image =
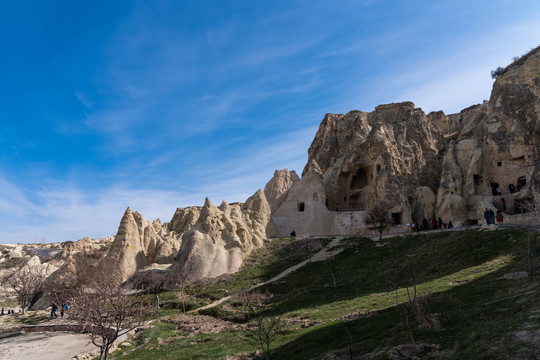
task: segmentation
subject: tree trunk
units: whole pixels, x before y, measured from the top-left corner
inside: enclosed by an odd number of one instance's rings
[[[527,245],[528,249],[527,254],[528,257],[529,271],[531,275],[534,275],[534,268],[532,260],[531,245],[531,241],[530,237],[531,235],[531,230],[529,226],[528,230]]]

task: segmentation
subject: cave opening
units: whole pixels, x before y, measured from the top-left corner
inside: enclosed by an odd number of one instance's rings
[[[368,179],[367,174],[364,168],[360,168],[353,177],[351,181],[351,189],[361,189],[368,185]]]

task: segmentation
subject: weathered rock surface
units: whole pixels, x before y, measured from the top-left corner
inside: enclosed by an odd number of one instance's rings
[[[330,221],[323,221],[326,234],[338,234],[345,229],[351,234],[370,230],[361,225],[364,211],[380,200],[387,200],[395,205],[391,212],[396,224],[404,224],[440,216],[445,222],[451,220],[457,226],[482,222],[482,208],[491,207],[505,211],[507,216],[523,211],[523,202],[532,197],[539,199],[538,190],[530,186],[540,179],[538,164],[540,141],[540,47],[510,64],[494,83],[490,100],[467,108],[456,114],[446,115],[441,111],[426,114],[411,102],[380,105],[373,112],[352,111],[346,114],[326,114],[308,151],[308,162],[304,170],[302,179],[279,196],[284,199],[273,212],[277,233],[283,236],[295,227],[310,233],[321,234],[321,221],[312,221],[323,214],[334,218],[334,227],[330,226]],[[306,176],[313,177],[308,168],[314,163],[319,165],[325,192],[317,196],[326,198],[327,215],[322,208],[310,215],[313,210],[298,187],[313,188],[312,181],[302,181]],[[284,176],[278,171],[267,187],[274,188],[276,180]],[[511,183],[517,189],[513,194],[508,190]],[[496,192],[497,187],[503,189],[500,197]],[[350,220],[344,215],[350,213]],[[294,213],[294,203],[298,206]]]
[[[342,235],[363,234],[373,231],[363,221],[365,211],[379,200],[387,200],[394,204],[392,215],[396,225],[392,231],[402,231],[408,223],[439,217],[456,225],[483,223],[483,208],[490,207],[503,210],[506,222],[530,221],[523,213],[530,198],[540,201],[540,47],[511,63],[496,79],[489,101],[469,107],[456,114],[445,115],[441,110],[427,115],[411,102],[378,105],[373,112],[353,111],[346,114],[326,114],[308,151],[308,161],[300,179],[295,171],[277,170],[263,191],[259,190],[243,204],[223,202],[218,208],[207,199],[203,207],[178,208],[169,223],[149,222],[139,213],[127,209],[121,221],[116,235],[105,240],[87,239],[63,245],[62,255],[49,257],[48,265],[61,267],[51,277],[76,274],[80,258],[87,257],[111,267],[125,280],[137,271],[153,264],[174,264],[170,271],[190,274],[190,282],[237,271],[246,255],[263,244],[264,239],[273,235],[288,236],[293,229],[297,234],[326,235]],[[3,248],[1,261],[32,256],[20,245]],[[40,259],[32,258],[29,263],[42,267]],[[48,250],[61,245],[47,245]],[[515,191],[509,191],[509,185],[514,185]]]
[[[138,212],[133,212],[128,206],[121,220],[118,231],[107,255],[103,260],[103,266],[112,266],[119,275],[122,281],[125,281],[138,270],[152,263],[173,263],[174,257],[180,246],[180,240],[178,234],[173,231],[167,231],[167,226],[164,226],[157,220],[151,223],[147,220]]]
[[[334,219],[326,207],[326,199],[324,181],[321,170],[314,160],[309,165],[308,170],[304,175],[301,180],[294,183],[287,193],[285,199],[272,216],[277,231],[276,235],[281,237],[288,236],[294,230],[297,235],[303,234],[318,235],[328,233],[329,229],[333,228]]]
[[[299,177],[294,170],[290,171],[287,168],[282,170],[276,170],[273,177],[266,185],[264,189],[264,192],[268,202],[270,205],[272,212],[276,211],[277,209],[285,199],[285,195],[292,186],[299,181]]]
[[[155,263],[162,264],[176,263],[176,267],[183,271],[190,268],[190,279],[194,281],[209,276],[216,276],[237,271],[243,261],[244,256],[254,249],[263,245],[263,240],[274,233],[270,207],[262,190],[258,190],[245,204],[238,203],[230,204],[224,202],[217,208],[207,199],[203,207],[178,208],[169,223],[162,224],[158,219],[151,223],[138,212],[133,212],[128,208],[122,218],[114,241],[102,262],[102,266],[111,266],[123,282],[130,278],[135,272]]]
[[[238,203],[230,204],[223,202],[218,208],[207,198],[197,221],[190,230],[184,233],[182,237],[182,245],[178,253],[176,262],[170,273],[187,276],[190,283],[208,277],[216,277],[226,273],[234,273],[239,269],[243,262],[244,257],[254,249],[262,246],[264,239],[273,235],[273,226],[270,207],[263,191],[259,190],[243,204]]]

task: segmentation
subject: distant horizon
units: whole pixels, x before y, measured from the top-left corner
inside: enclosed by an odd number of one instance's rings
[[[166,0],[151,4],[122,0],[111,3],[100,0],[82,4],[55,0],[47,3],[30,1],[0,4],[4,57],[0,58],[2,80],[0,117],[0,243],[50,243],[115,235],[122,215],[128,206],[150,220],[170,221],[177,207],[201,206],[207,196],[213,203],[243,202],[271,179],[276,169],[289,169],[301,173],[306,162],[308,149],[325,114],[358,110],[369,112],[381,104],[411,101],[426,113],[443,110],[447,116],[489,99],[493,82],[489,72],[538,46],[540,3],[533,1],[502,2],[420,1],[413,4],[372,0],[361,2],[341,0],[336,2],[294,0],[285,2],[257,3],[242,1],[231,4],[214,0],[192,3]]]

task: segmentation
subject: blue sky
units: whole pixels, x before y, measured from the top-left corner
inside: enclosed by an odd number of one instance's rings
[[[215,203],[244,201],[271,178],[275,169],[290,168],[300,173],[307,159],[307,150],[325,113],[345,113],[351,110],[372,111],[377,104],[410,100],[427,112],[437,110],[452,113],[489,98],[492,82],[489,71],[540,44],[540,2],[535,1],[205,1],[23,1],[0,1],[0,232],[0,243],[76,240],[85,236],[100,237],[115,234],[125,207],[140,211],[147,218],[169,221],[177,206],[202,205],[206,196]]]

